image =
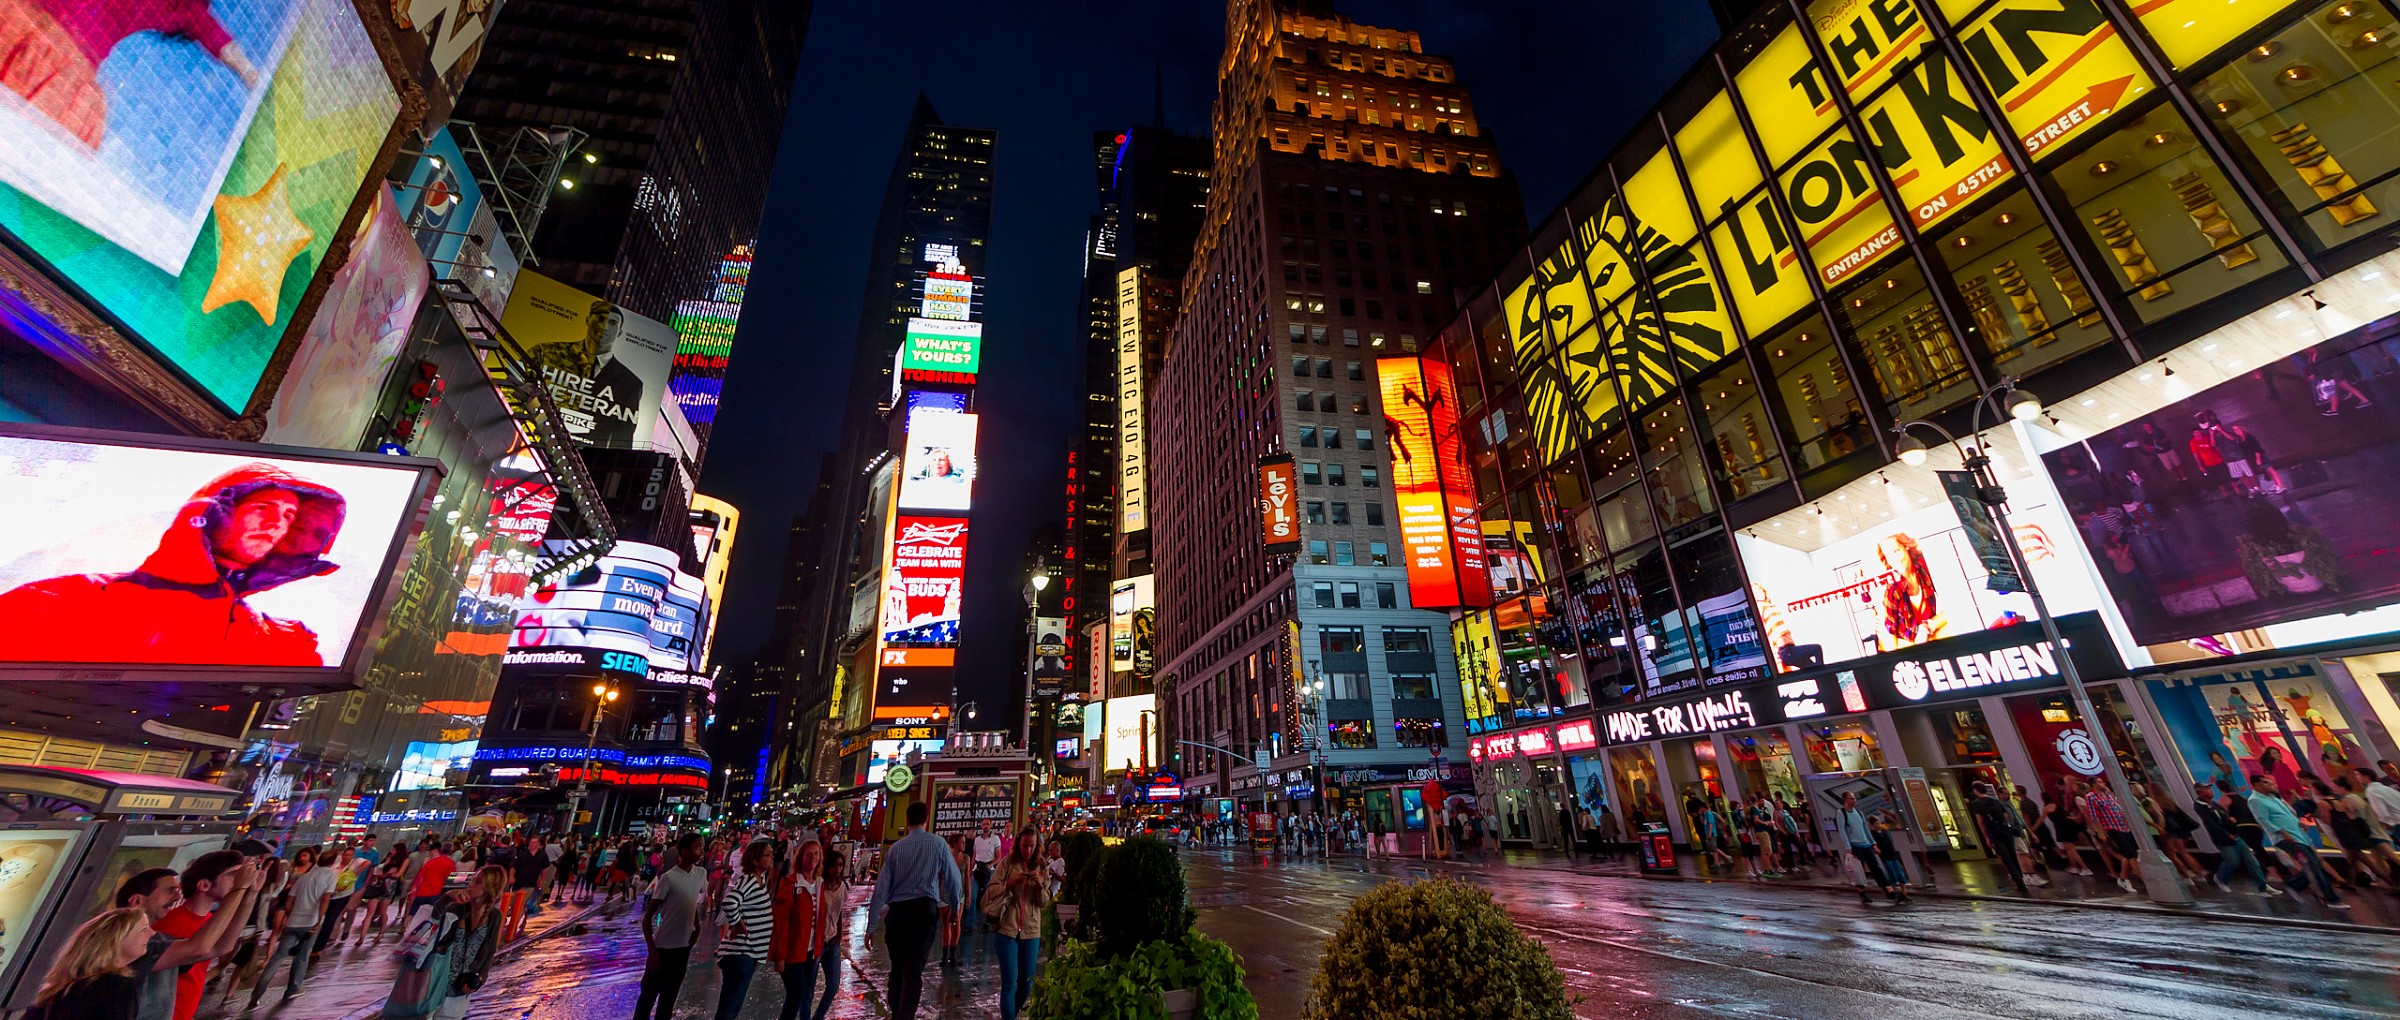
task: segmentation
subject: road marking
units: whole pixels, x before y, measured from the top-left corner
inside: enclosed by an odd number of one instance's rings
[[[1553,929],[1537,927],[1517,919],[1517,927],[1523,931],[1561,939],[1603,945],[1688,964],[1695,963],[1812,985],[1836,991],[1868,995],[1909,1004],[1914,1007],[1942,1007],[1938,1004],[1859,987],[1843,985],[1722,962],[1677,955],[1634,944]],[[1962,1015],[1982,1015],[1960,1011]]]
[[[1255,905],[1246,903],[1240,905],[1244,908],[1281,921],[1316,932],[1321,935],[1329,938],[1333,936],[1334,932],[1328,929],[1294,919],[1286,915],[1276,913]]]

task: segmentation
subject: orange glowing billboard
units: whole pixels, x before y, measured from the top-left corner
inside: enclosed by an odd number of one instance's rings
[[[1270,554],[1290,553],[1299,549],[1301,537],[1297,500],[1297,480],[1294,458],[1286,453],[1262,457],[1259,462],[1259,504],[1265,551]]]
[[[1378,359],[1377,366],[1400,528],[1412,602],[1418,608],[1490,607],[1493,600],[1474,489],[1459,428],[1458,399],[1449,364],[1437,358],[1403,356]]]

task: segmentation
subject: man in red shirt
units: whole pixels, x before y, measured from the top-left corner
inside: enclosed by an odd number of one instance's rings
[[[456,868],[456,862],[446,853],[445,848],[439,839],[427,839],[423,851],[431,855],[418,873],[416,884],[412,891],[410,910],[412,916],[419,906],[437,905],[444,892],[447,880]]]
[[[153,923],[155,932],[180,940],[194,937],[207,927],[212,915],[221,909],[229,911],[229,916],[239,917],[250,908],[256,890],[252,883],[254,872],[246,866],[242,854],[233,850],[219,850],[197,857],[179,876],[184,901]],[[187,966],[176,981],[172,1020],[192,1020],[198,1010],[207,982],[211,960],[205,959]]]

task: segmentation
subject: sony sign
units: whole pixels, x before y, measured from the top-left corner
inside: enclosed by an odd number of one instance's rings
[[[1925,660],[1905,659],[1892,663],[1890,681],[1895,692],[1910,701],[1922,701],[1935,694],[1946,694],[1979,688],[2053,680],[2060,677],[2056,649],[2046,642],[1999,648],[1992,651]]]

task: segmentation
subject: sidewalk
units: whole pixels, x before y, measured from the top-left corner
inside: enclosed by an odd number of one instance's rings
[[[321,962],[312,967],[301,994],[287,1002],[280,998],[289,960],[278,960],[262,978],[271,982],[255,1010],[247,1007],[251,988],[247,985],[229,994],[222,978],[212,980],[195,1020],[230,1020],[237,1017],[307,1019],[371,1017],[379,1013],[397,974],[397,949],[401,933],[389,928],[374,942],[353,941],[329,946]],[[523,935],[496,950],[496,960],[502,960],[551,934],[565,930],[597,911],[597,905],[580,905],[569,902],[527,917]]]
[[[1932,885],[1911,890],[1919,897],[2041,904],[2046,906],[2150,912],[2232,921],[2341,930],[2366,930],[2385,935],[2400,928],[2400,897],[2380,890],[2343,891],[2351,910],[2337,910],[2288,895],[2255,896],[2238,883],[2233,893],[2222,893],[2204,879],[2189,889],[2196,902],[2187,908],[2156,905],[2140,892],[2128,893],[2104,877],[2082,877],[2053,872],[2050,886],[2033,888],[2031,899],[2016,895],[2003,869],[1994,861],[1969,862],[1931,862],[1927,868]],[[1483,860],[1424,861],[1408,856],[1396,860],[1470,869],[1500,864],[1515,868],[1553,870],[1600,877],[1641,878],[1668,881],[1728,882],[1767,887],[1786,887],[1849,896],[1856,895],[1838,867],[1813,867],[1800,874],[1751,882],[1738,863],[1726,870],[1678,852],[1676,874],[1643,874],[1632,854],[1615,859],[1549,851],[1508,850],[1488,853]]]

